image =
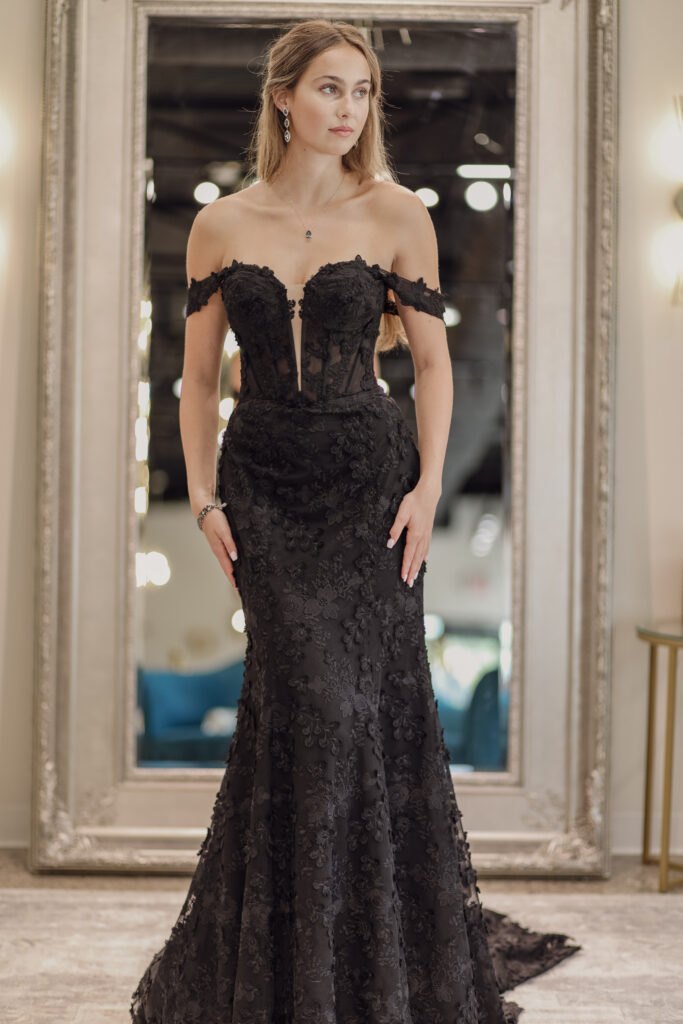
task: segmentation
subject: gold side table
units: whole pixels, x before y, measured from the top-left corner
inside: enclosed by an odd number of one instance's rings
[[[683,871],[683,863],[672,861],[670,857],[670,838],[675,716],[675,701],[678,651],[683,645],[683,622],[669,621],[636,626],[636,636],[650,644],[649,671],[649,689],[644,819],[642,864],[659,863],[659,892],[665,892],[671,888],[683,885],[683,878],[669,882],[669,869]],[[662,814],[660,858],[650,855],[650,828],[655,722],[657,653],[659,645],[668,648],[668,662]]]

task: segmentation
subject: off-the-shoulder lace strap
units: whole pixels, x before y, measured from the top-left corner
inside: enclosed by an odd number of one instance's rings
[[[206,305],[211,295],[220,288],[223,275],[223,271],[209,273],[207,277],[198,280],[193,277],[187,291],[186,314],[186,318]]]
[[[386,286],[392,289],[403,305],[411,305],[418,310],[442,318],[445,311],[445,295],[437,289],[430,288],[421,276],[415,282],[390,271],[384,271],[383,275]],[[397,314],[398,310],[396,303],[387,298],[385,302],[385,312]]]

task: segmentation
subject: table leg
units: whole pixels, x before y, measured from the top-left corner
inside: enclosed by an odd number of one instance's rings
[[[673,764],[673,750],[675,715],[675,696],[677,657],[677,648],[671,646],[669,651],[667,690],[665,747],[664,766],[664,788],[662,814],[661,845],[660,858],[659,889],[662,893],[668,890],[669,852]]]
[[[642,864],[652,863],[650,855],[650,826],[652,799],[652,790],[653,758],[655,734],[656,686],[657,647],[656,643],[650,643],[649,672],[648,699],[648,716],[646,762],[644,816]]]

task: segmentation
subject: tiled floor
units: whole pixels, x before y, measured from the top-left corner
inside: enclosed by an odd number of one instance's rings
[[[25,851],[0,851],[0,1024],[130,1024],[128,1009],[133,988],[153,953],[162,946],[180,910],[189,880],[188,876],[86,875],[32,875],[27,871]],[[509,996],[525,1008],[519,1024],[683,1024],[683,888],[657,893],[657,867],[642,868],[634,858],[615,858],[612,879],[588,881],[526,881],[479,878],[484,905],[507,914],[529,928],[567,933],[584,948],[548,972],[515,988]]]

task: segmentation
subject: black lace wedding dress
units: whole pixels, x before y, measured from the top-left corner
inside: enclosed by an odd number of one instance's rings
[[[239,554],[233,568],[247,623],[245,669],[236,725],[211,820],[183,908],[164,946],[153,958],[136,988],[130,1010],[134,1024],[511,1024],[522,1010],[500,994],[577,951],[562,934],[531,932],[495,911],[484,910],[449,771],[449,760],[431,681],[423,624],[423,565],[411,589],[400,577],[406,530],[392,550],[385,545],[401,499],[419,478],[419,453],[397,403],[380,388],[373,371],[373,352],[382,312],[398,310],[387,292],[428,315],[443,316],[443,295],[420,280],[410,281],[358,257],[322,266],[304,286],[298,303],[269,268],[238,261],[189,286],[187,316],[199,311],[219,290],[240,347],[241,391],[224,433],[218,465],[219,492]],[[293,323],[297,304],[301,365],[301,387]]]

